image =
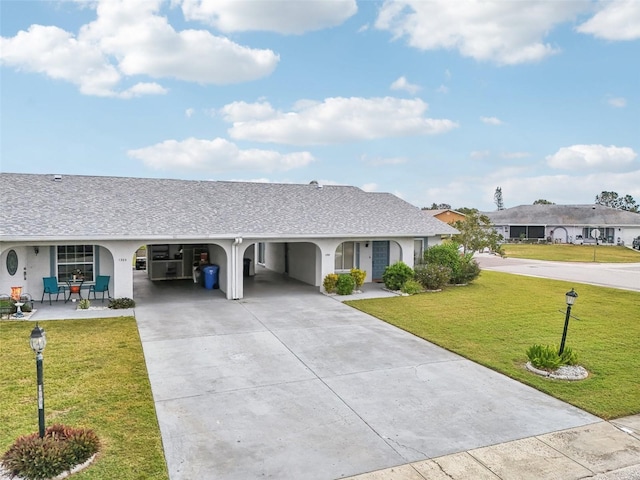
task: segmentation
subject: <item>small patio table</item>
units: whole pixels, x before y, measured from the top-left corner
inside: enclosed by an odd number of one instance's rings
[[[69,294],[65,300],[66,304],[71,298],[72,294],[77,294],[80,300],[83,298],[81,294],[81,288],[84,281],[83,279],[73,279],[66,282],[68,286]]]

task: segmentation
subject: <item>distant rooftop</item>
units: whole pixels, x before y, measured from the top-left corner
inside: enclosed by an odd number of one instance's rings
[[[640,226],[640,214],[612,208],[600,205],[587,204],[585,205],[523,205],[498,211],[481,212],[489,217],[494,225],[591,225]]]

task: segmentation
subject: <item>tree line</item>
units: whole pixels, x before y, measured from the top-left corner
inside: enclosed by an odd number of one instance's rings
[[[595,197],[595,204],[609,207],[617,209],[636,213],[640,213],[640,206],[632,196],[628,194],[623,196],[614,191],[603,191]],[[434,203],[429,207],[423,207],[423,210],[453,210],[462,213],[466,215],[479,212],[476,208],[463,207],[452,209],[450,204],[444,203]],[[505,209],[504,204],[501,187],[497,187],[494,196],[494,201],[499,211]],[[554,202],[542,198],[534,201],[532,205],[555,205]]]

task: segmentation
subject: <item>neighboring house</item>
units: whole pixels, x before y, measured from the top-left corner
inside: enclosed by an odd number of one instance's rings
[[[463,221],[466,217],[465,215],[457,211],[449,209],[434,209],[432,210],[428,209],[422,210],[427,214],[432,216],[445,223],[452,225],[457,221]]]
[[[495,229],[507,239],[535,239],[560,243],[569,243],[596,242],[592,234],[599,233],[597,241],[603,244],[618,244],[622,243],[630,245],[634,237],[640,235],[640,214],[621,210],[599,205],[523,205],[498,211],[482,212],[489,217],[493,224]]]
[[[22,285],[24,290],[39,299],[43,290],[43,277],[56,277],[61,284],[76,270],[81,270],[88,285],[99,275],[110,275],[110,294],[115,297],[133,297],[133,275],[136,253],[141,246],[147,246],[147,275],[152,279],[186,279],[192,277],[194,264],[209,263],[218,265],[219,287],[229,299],[242,299],[247,274],[254,275],[256,264],[318,287],[328,273],[345,272],[354,266],[367,271],[366,282],[379,280],[386,266],[400,260],[412,266],[416,253],[419,257],[427,246],[439,243],[441,236],[458,233],[451,226],[423,214],[420,209],[391,194],[366,192],[356,187],[307,185],[83,176],[0,173],[0,187],[2,194],[3,220],[0,235],[0,292],[9,291],[11,286]],[[7,263],[14,267],[17,253],[17,270],[7,271]]]

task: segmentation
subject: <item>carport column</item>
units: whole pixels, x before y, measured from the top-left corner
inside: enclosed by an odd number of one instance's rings
[[[321,264],[321,268],[318,270],[320,274],[319,284],[320,286],[320,291],[324,291],[323,282],[326,275],[335,272],[335,252],[337,247],[344,241],[340,239],[322,239],[315,242],[320,250]]]
[[[231,298],[235,300],[243,298],[243,249],[242,244],[243,240],[240,236],[234,239],[231,245],[231,250],[229,270],[231,281]]]
[[[109,249],[113,257],[113,278],[111,279],[110,292],[112,297],[117,298],[127,297],[128,298],[133,298],[133,265],[135,253],[140,242],[109,242],[102,245]]]

